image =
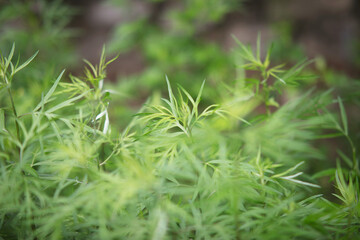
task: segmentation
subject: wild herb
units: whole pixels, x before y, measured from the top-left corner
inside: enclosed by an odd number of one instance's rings
[[[123,119],[114,119],[109,109],[111,90],[105,90],[106,66],[114,60],[106,61],[104,50],[98,67],[89,63],[83,77],[70,76],[70,81],[64,81],[64,71],[54,78],[53,85],[40,96],[34,96],[38,102],[29,113],[18,111],[19,102],[12,95],[12,82],[17,80],[17,73],[28,69],[36,54],[23,63],[12,60],[16,50],[14,45],[8,56],[1,55],[0,68],[1,85],[0,128],[0,195],[0,237],[4,239],[263,239],[355,239],[360,236],[359,167],[356,146],[351,139],[347,116],[341,97],[336,100],[340,110],[340,122],[331,108],[332,100],[331,91],[319,92],[311,90],[299,97],[291,97],[285,102],[276,101],[290,83],[302,78],[301,72],[305,63],[289,69],[270,66],[270,51],[263,61],[258,50],[256,54],[240,43],[240,50],[246,67],[260,72],[260,78],[250,78],[245,75],[232,85],[225,84],[214,91],[228,91],[232,94],[218,93],[222,100],[207,107],[201,104],[201,94],[209,89],[204,81],[196,97],[179,85],[177,95],[173,93],[171,78],[167,79],[168,99],[154,94],[132,119],[122,131],[112,128],[112,123]],[[350,166],[345,168],[338,165],[336,169],[322,169],[317,173],[310,172],[311,161],[320,161],[325,157],[314,145],[316,139],[334,137],[340,134],[346,137],[350,144],[352,156],[340,152],[341,159]],[[324,183],[316,180],[319,176],[330,176],[337,190],[333,193],[340,201],[323,194]],[[268,84],[271,76],[275,78],[273,85]],[[265,106],[269,109],[266,113],[260,109]]]

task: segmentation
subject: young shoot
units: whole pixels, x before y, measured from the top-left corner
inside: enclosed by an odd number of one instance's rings
[[[199,112],[199,105],[205,82],[204,80],[195,100],[183,87],[179,86],[178,89],[178,99],[174,95],[169,81],[166,76],[166,80],[168,88],[169,99],[162,99],[166,106],[158,105],[152,105],[148,107],[155,112],[151,112],[143,113],[139,114],[145,122],[152,122],[152,130],[168,131],[171,129],[179,129],[183,133],[190,137],[193,129],[196,125],[200,124],[203,119],[214,114],[220,115],[219,105],[215,104],[211,105],[207,107],[201,112]]]

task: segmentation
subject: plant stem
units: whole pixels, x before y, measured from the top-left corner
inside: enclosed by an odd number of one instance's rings
[[[105,165],[102,165],[101,162],[103,162],[99,159],[102,159],[104,161],[103,159],[105,159],[105,146],[103,142],[100,147],[100,154],[98,158],[98,169],[99,171],[102,170],[104,171],[105,169]]]
[[[14,102],[13,97],[11,91],[11,90],[8,86],[8,92],[11,102],[13,113],[15,117],[15,124],[16,128],[17,136],[19,142],[21,141],[20,136],[20,132],[19,125],[17,121],[18,118],[17,113]]]
[[[352,221],[353,212],[352,207],[349,211],[348,216],[348,222],[347,235],[348,239],[351,239],[352,235],[352,233],[350,229],[351,229]]]
[[[352,170],[357,172],[359,174],[358,164],[356,158],[356,149],[351,139],[348,135],[345,135],[351,147],[352,153],[352,161],[353,163]]]

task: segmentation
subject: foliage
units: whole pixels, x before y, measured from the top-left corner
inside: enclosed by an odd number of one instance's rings
[[[140,14],[132,17],[132,12],[136,10],[136,5],[133,1],[109,0],[111,4],[120,6],[124,9],[128,9],[124,14],[127,21],[119,24],[114,30],[113,36],[109,44],[109,52],[129,52],[133,50],[139,50],[145,62],[146,66],[142,71],[130,77],[120,79],[118,88],[122,90],[127,83],[130,98],[137,92],[136,85],[142,84],[142,94],[147,96],[151,92],[164,86],[162,81],[164,74],[171,76],[173,82],[187,86],[189,93],[195,94],[201,85],[203,79],[207,79],[208,84],[216,85],[221,81],[225,82],[234,77],[235,73],[234,69],[227,67],[233,64],[234,55],[225,53],[218,44],[206,41],[205,32],[217,26],[228,13],[241,8],[240,2],[232,0],[222,1],[205,0],[177,1],[174,8],[171,1],[144,1],[143,3],[158,9],[156,16],[150,13]],[[217,97],[216,92],[209,89],[203,96],[205,101]]]
[[[32,67],[25,72],[21,71],[17,74],[17,78],[22,80],[12,81],[12,89],[14,98],[25,103],[17,108],[24,111],[31,111],[31,105],[36,104],[32,96],[40,96],[44,88],[51,88],[50,84],[55,73],[59,72],[62,68],[76,65],[77,59],[75,52],[70,41],[76,32],[66,27],[75,11],[60,0],[53,1],[43,0],[26,1],[20,0],[5,0],[0,2],[0,48],[3,50],[10,50],[9,46],[14,42],[21,55],[14,57],[14,61],[24,61],[33,54],[34,49],[38,49],[39,53],[37,57],[38,61],[32,61]],[[0,101],[6,101],[6,100],[0,96]],[[10,52],[4,52],[5,56]]]
[[[153,95],[121,132],[114,130],[113,123],[124,119],[114,119],[108,110],[111,91],[103,89],[107,66],[115,59],[106,62],[104,50],[98,66],[88,64],[83,77],[70,76],[70,82],[60,82],[65,72],[60,73],[50,88],[37,98],[39,104],[34,104],[29,112],[19,111],[20,102],[12,97],[12,88],[20,70],[25,74],[35,55],[23,63],[14,60],[15,48],[7,55],[2,55],[0,63],[1,99],[9,99],[0,105],[0,195],[0,238],[7,239],[256,239],[357,239],[360,235],[359,168],[356,144],[351,140],[347,114],[340,97],[333,101],[330,91],[322,92],[311,90],[299,97],[291,98],[284,103],[278,99],[292,83],[300,84],[304,76],[300,74],[306,63],[288,69],[270,66],[270,51],[265,60],[257,52],[239,43],[245,66],[260,72],[258,76],[243,77],[214,89],[220,101],[207,107],[200,105],[202,94],[211,89],[204,81],[196,97],[180,86],[175,96],[171,86],[173,82],[167,79],[168,99]],[[316,139],[343,136],[348,139],[352,150],[349,158],[346,150],[338,156],[350,167],[325,168],[313,176],[309,170],[312,161],[320,161],[325,157],[314,146]],[[315,180],[327,175],[338,190],[333,193],[339,200],[324,194],[323,182]],[[334,103],[340,108],[340,115],[332,111]]]

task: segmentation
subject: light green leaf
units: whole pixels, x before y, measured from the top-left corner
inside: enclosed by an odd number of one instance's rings
[[[3,109],[0,109],[0,130],[5,130],[5,113]]]
[[[344,134],[347,136],[348,136],[348,127],[347,118],[344,106],[342,102],[342,100],[339,96],[338,99],[340,109],[341,117],[343,125]]]
[[[73,105],[73,104],[76,100],[80,99],[90,91],[87,91],[82,94],[67,100],[68,101],[65,101],[53,107],[46,111],[46,113],[51,113],[56,111],[62,108]]]
[[[26,61],[21,65],[15,68],[14,72],[11,74],[13,75],[15,74],[27,66],[37,55],[39,51],[38,51],[33,55]]]
[[[6,59],[4,71],[7,72],[5,71],[9,68],[8,67],[10,64],[13,57],[14,52],[15,48],[15,43],[13,43],[11,50],[8,57]]]
[[[54,92],[65,71],[64,69],[60,74],[56,80],[53,85],[45,96],[37,106],[35,107],[34,112],[38,110],[41,107],[47,103]]]

